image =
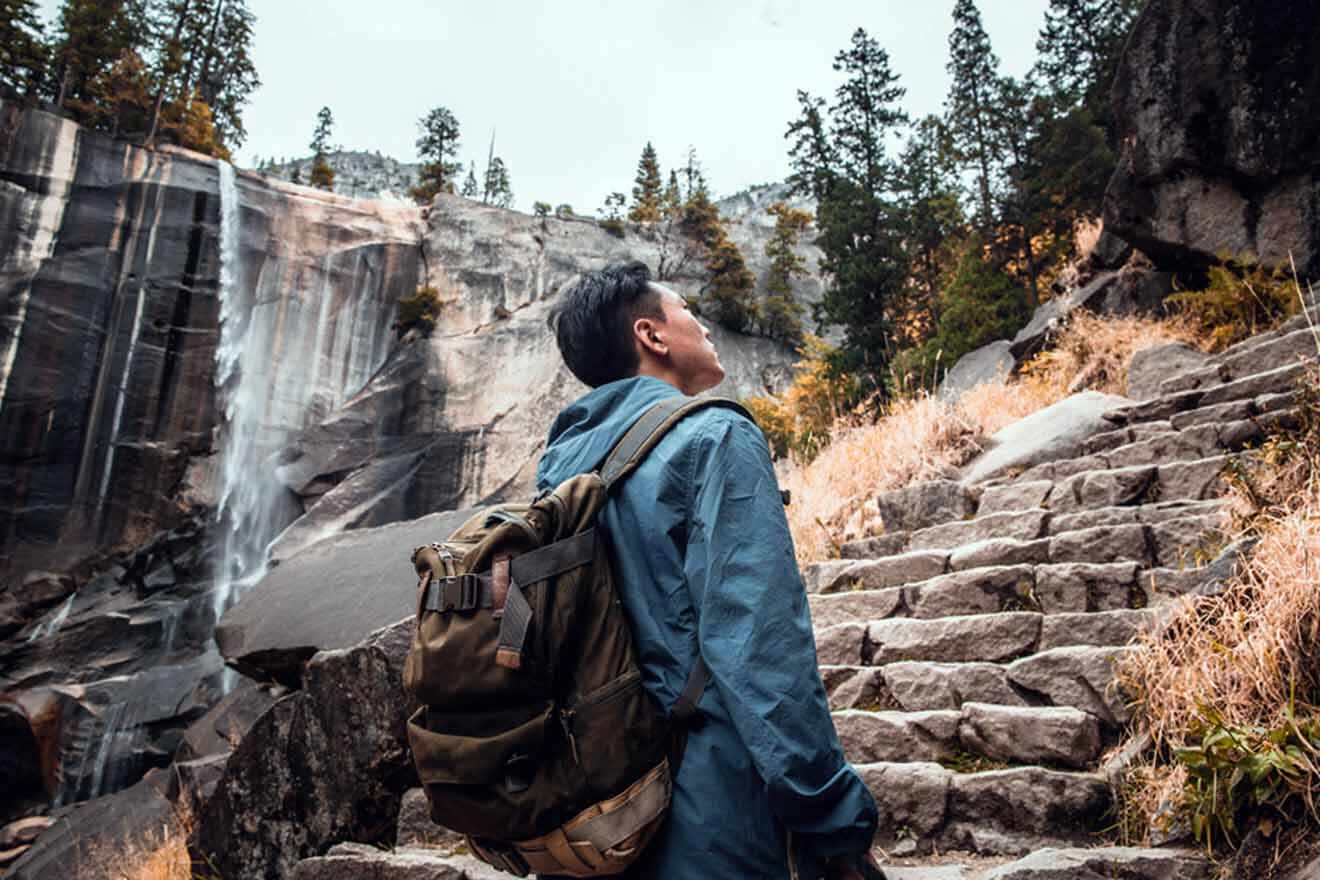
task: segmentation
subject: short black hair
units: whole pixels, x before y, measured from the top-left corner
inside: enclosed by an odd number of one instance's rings
[[[661,321],[665,320],[659,291],[650,286],[651,272],[641,261],[610,263],[602,270],[584,273],[570,286],[559,294],[560,298],[549,318],[550,327],[554,330],[562,357],[573,374],[588,386],[595,387],[635,375],[640,364],[631,328],[638,318],[647,317]]]

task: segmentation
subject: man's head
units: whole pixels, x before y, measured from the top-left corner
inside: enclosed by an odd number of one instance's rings
[[[663,285],[651,283],[649,270],[641,262],[615,263],[598,272],[588,272],[563,293],[550,318],[563,359],[576,377],[593,387],[636,375],[650,375],[668,382],[689,395],[706,390],[721,382],[725,373],[707,333],[679,295]]]

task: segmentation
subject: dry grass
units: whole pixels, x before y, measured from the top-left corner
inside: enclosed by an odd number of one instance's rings
[[[1126,387],[1128,362],[1135,350],[1168,341],[1196,342],[1187,322],[1146,318],[1102,318],[1080,313],[1060,335],[1055,349],[1032,359],[1018,377],[981,384],[953,404],[925,394],[896,400],[878,421],[861,425],[856,419],[836,423],[829,445],[811,462],[792,461],[780,479],[795,499],[787,511],[800,564],[836,556],[840,543],[883,531],[868,501],[877,494],[953,474],[980,451],[988,438],[1000,429],[1075,392],[1090,389],[1122,394]]]
[[[89,849],[79,863],[76,877],[80,880],[199,880],[193,872],[187,843],[191,819],[185,815],[179,815],[158,831],[150,833],[121,847],[96,846]]]
[[[1156,823],[1156,808],[1186,814],[1205,807],[1179,758],[1181,749],[1203,750],[1207,731],[1226,730],[1235,734],[1235,762],[1282,746],[1284,735],[1296,750],[1280,778],[1280,791],[1304,803],[1313,820],[1320,818],[1314,806],[1320,790],[1320,743],[1311,734],[1320,718],[1320,371],[1313,370],[1303,384],[1300,397],[1301,429],[1271,440],[1231,479],[1230,500],[1238,533],[1259,538],[1238,579],[1220,596],[1189,601],[1163,631],[1149,635],[1117,670],[1125,690],[1137,696],[1138,716],[1133,735],[1151,734],[1154,760],[1128,775],[1123,791],[1123,829],[1142,832],[1131,838],[1136,843]]]

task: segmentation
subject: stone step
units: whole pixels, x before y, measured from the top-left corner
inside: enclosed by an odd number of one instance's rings
[[[1214,874],[1214,864],[1199,851],[1160,848],[1094,847],[1090,848],[1044,848],[1018,860],[990,866],[982,858],[971,864],[943,857],[940,864],[923,865],[911,859],[902,864],[882,859],[880,864],[888,880],[1066,880],[1109,880],[1116,877],[1125,880],[1209,880]]]
[[[958,709],[911,712],[846,710],[833,713],[834,723],[850,763],[927,761],[955,768],[977,759],[1002,764],[1045,765],[1067,769],[1083,769],[1092,766],[1102,752],[1101,727],[1095,716],[1071,707],[1006,706],[992,703],[968,702]]]
[[[1189,390],[1210,388],[1270,370],[1293,365],[1303,358],[1315,358],[1320,356],[1320,343],[1309,327],[1304,326],[1282,332],[1258,336],[1230,348],[1212,357],[1206,366],[1167,379],[1159,385],[1161,396]]]
[[[1230,402],[1252,400],[1267,396],[1293,392],[1299,379],[1305,374],[1305,364],[1295,363],[1253,374],[1211,387],[1180,391],[1130,406],[1123,407],[1107,412],[1104,418],[1117,425],[1129,425],[1137,423],[1171,419],[1177,414]]]
[[[1112,798],[1108,785],[1098,775],[1030,766],[983,772],[959,773],[932,762],[878,762],[858,765],[857,769],[875,797],[880,814],[876,844],[891,852],[929,853],[956,850],[990,854],[1021,854],[1049,846],[1087,844],[1107,824]]]
[[[455,854],[417,847],[403,847],[390,851],[359,843],[342,843],[334,846],[323,856],[304,859],[295,864],[290,874],[290,880],[346,880],[350,878],[369,878],[373,880],[502,880],[510,876],[466,854]]]
[[[1103,508],[1052,517],[1047,527],[1052,532],[1056,521],[1062,530],[1041,539],[1026,541],[992,539],[965,546],[938,558],[946,563],[912,566],[909,557],[936,558],[927,551],[881,560],[811,566],[804,575],[810,586],[808,600],[817,629],[851,621],[904,617],[927,618],[1021,610],[1055,613],[1143,608],[1161,596],[1160,581],[1152,584],[1144,568],[1196,571],[1214,558],[1225,541],[1229,523],[1222,503],[1192,503]],[[1190,573],[1161,593],[1179,596],[1196,587],[1185,582],[1196,575]]]

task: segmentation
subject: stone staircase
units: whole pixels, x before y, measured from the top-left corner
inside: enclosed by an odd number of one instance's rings
[[[1227,510],[1218,498],[1226,469],[1269,433],[1296,422],[1294,388],[1320,344],[1302,315],[1275,332],[1249,340],[1209,359],[1204,366],[1164,378],[1158,397],[1105,413],[1113,428],[1091,436],[1067,456],[973,485],[941,480],[909,487],[880,498],[881,509],[894,511],[903,528],[843,546],[841,559],[811,565],[805,572],[821,668],[844,749],[875,795],[882,817],[877,841],[892,877],[915,879],[1053,877],[1189,877],[1205,875],[1209,865],[1192,852],[1111,847],[1112,791],[1101,753],[1117,742],[1131,710],[1112,673],[1134,636],[1159,625],[1175,607],[1172,597],[1214,592],[1233,571],[1240,545],[1226,545]],[[959,861],[953,850],[982,857]]]
[[[1227,510],[1219,498],[1224,470],[1273,430],[1296,421],[1294,389],[1305,357],[1315,356],[1320,346],[1301,315],[1276,332],[1249,340],[1163,381],[1159,396],[1105,413],[1111,428],[1095,434],[1059,457],[977,483],[932,481],[889,493],[880,500],[898,526],[885,534],[844,545],[840,559],[814,564],[804,570],[822,673],[842,743],[881,807],[876,852],[891,880],[1083,880],[1203,880],[1212,871],[1197,850],[1114,846],[1112,778],[1119,759],[1102,762],[1130,716],[1130,706],[1114,682],[1114,665],[1137,634],[1162,624],[1179,596],[1214,593],[1233,572],[1241,545],[1226,545]],[[503,875],[454,850],[457,840],[428,823],[419,789],[405,796],[394,852],[347,844],[297,864],[293,880],[445,878],[487,880]]]

